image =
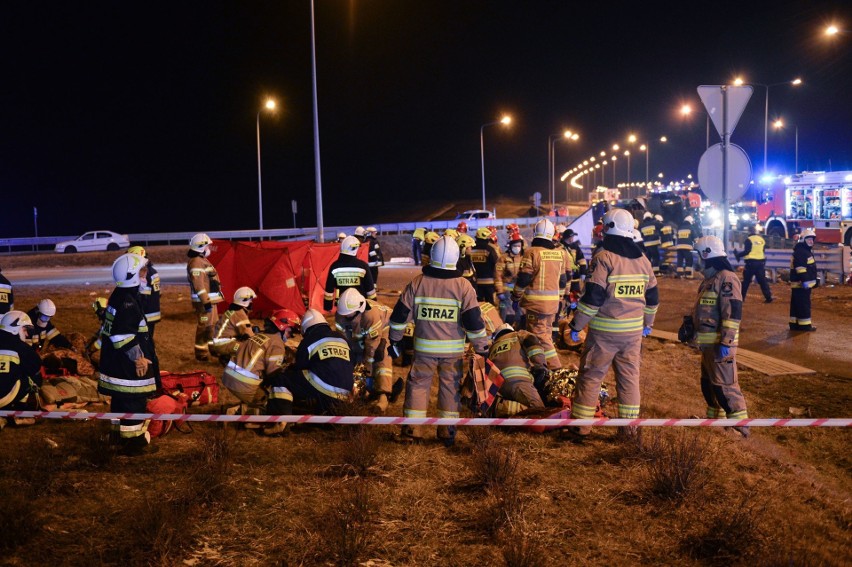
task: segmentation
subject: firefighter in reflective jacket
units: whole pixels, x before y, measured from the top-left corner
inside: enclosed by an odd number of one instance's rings
[[[160,304],[161,286],[160,277],[157,271],[148,257],[145,249],[141,246],[133,246],[128,249],[128,253],[138,254],[147,260],[147,275],[144,281],[140,281],[139,293],[140,295],[139,299],[148,324],[150,340],[154,341],[154,334],[156,325],[161,319]]]
[[[765,241],[763,237],[757,234],[754,226],[749,226],[749,235],[745,242],[743,251],[734,253],[738,260],[745,259],[745,265],[742,286],[742,290],[743,302],[746,298],[748,289],[753,278],[756,279],[765,299],[765,303],[771,303],[773,300],[771,289],[768,283],[765,272]]]
[[[0,316],[10,311],[14,310],[14,302],[13,287],[10,281],[6,277],[2,275],[2,269],[0,269]]]
[[[271,415],[288,415],[292,413],[292,394],[280,385],[286,366],[294,358],[289,354],[285,343],[295,333],[299,323],[298,315],[287,309],[280,309],[273,312],[264,322],[263,332],[255,334],[240,343],[236,353],[227,364],[222,377],[222,384],[240,401],[239,412],[243,415],[259,415],[263,413]],[[261,429],[264,435],[276,435],[284,432],[287,426],[283,422],[264,427],[257,423],[247,422],[246,427],[250,429]],[[276,391],[275,383],[280,386]]]
[[[740,282],[729,262],[721,239],[715,236],[706,236],[696,240],[695,247],[698,252],[704,277],[699,287],[697,300],[692,316],[695,327],[695,339],[702,353],[701,366],[701,389],[707,405],[707,418],[748,419],[746,404],[738,383],[736,359],[736,351],[742,314],[742,298]],[[749,435],[748,427],[735,427],[744,437]]]
[[[365,229],[365,234],[366,242],[369,246],[368,259],[368,265],[375,284],[378,284],[379,267],[384,265],[384,259],[382,251],[377,238],[377,229],[371,226]]]
[[[41,368],[41,359],[34,349],[25,342],[34,329],[29,316],[21,311],[11,310],[0,317],[0,410],[28,410],[27,400],[31,392],[35,392],[42,385]],[[0,418],[0,430],[6,423],[6,418]],[[32,423],[31,418],[22,423]],[[22,422],[16,418],[16,422]]]
[[[253,336],[252,324],[249,318],[253,300],[256,296],[255,292],[249,287],[240,287],[234,294],[233,301],[217,322],[212,340],[208,343],[209,352],[226,365],[232,356],[236,354],[242,341]]]
[[[457,267],[461,276],[465,279],[470,282],[472,286],[476,289],[477,277],[477,273],[473,263],[471,254],[475,245],[475,240],[466,234],[460,234],[456,240],[459,247],[460,255]]]
[[[280,379],[272,382],[272,399],[275,400],[276,413],[285,414],[295,401],[311,413],[329,413],[335,410],[337,404],[351,399],[354,382],[354,366],[349,345],[345,337],[337,331],[332,329],[318,310],[308,309],[302,317],[301,324],[303,338],[297,349],[295,363],[282,374]],[[293,401],[287,401],[288,396]]]
[[[49,299],[44,299],[26,313],[34,324],[35,331],[29,335],[28,344],[38,352],[43,354],[47,349],[48,345],[52,345],[56,347],[70,349],[72,348],[70,341],[53,325],[52,320],[57,311],[56,307],[53,301]]]
[[[367,300],[355,288],[349,288],[341,294],[335,319],[336,328],[343,333],[350,342],[357,344],[362,354],[366,376],[373,378],[372,396],[376,398],[373,403],[374,409],[381,413],[386,411],[393,384],[392,359],[387,353],[389,342],[389,324],[391,312],[390,308],[373,300]]]
[[[470,340],[475,351],[481,354],[487,353],[489,341],[473,287],[458,275],[457,266],[459,251],[457,243],[445,235],[434,244],[429,265],[406,286],[394,308],[391,318],[390,349],[394,358],[399,356],[404,331],[409,321],[414,321],[414,359],[407,382],[403,412],[405,417],[426,417],[429,404],[432,379],[436,371],[439,376],[438,417],[455,418],[459,416],[460,391],[459,386],[462,376],[466,337]],[[422,426],[403,426],[400,440],[418,440],[423,438]],[[455,426],[439,426],[437,434],[448,446],[455,441]]]
[[[660,269],[660,255],[661,235],[657,225],[657,222],[651,212],[645,212],[643,216],[643,220],[640,224],[639,229],[643,240],[645,253],[651,263],[655,275],[659,275]]]
[[[592,260],[584,294],[570,324],[570,339],[579,343],[581,330],[588,325],[588,332],[581,357],[575,397],[571,414],[573,418],[588,419],[594,416],[600,393],[600,386],[611,365],[615,371],[619,418],[638,418],[640,407],[640,367],[642,338],[650,333],[658,306],[657,282],[649,261],[633,241],[633,217],[624,209],[614,209],[607,212],[604,219],[606,231],[600,251]],[[585,436],[591,431],[588,427],[571,427],[567,433],[576,436]]]
[[[561,236],[560,241],[564,247],[568,250],[572,257],[575,268],[572,273],[570,286],[569,287],[570,291],[578,294],[581,292],[582,284],[585,281],[588,269],[588,264],[578,238],[578,234],[572,229],[566,228]]]
[[[412,238],[412,257],[414,260],[415,265],[420,265],[426,231],[425,228],[418,228],[413,231]]]
[[[495,289],[499,302],[499,314],[501,319],[508,323],[514,323],[519,316],[512,308],[512,302],[511,295],[514,288],[524,251],[524,242],[517,230],[509,234],[510,241],[505,253],[501,254],[495,269]]]
[[[486,330],[486,334],[491,337],[504,323],[500,315],[497,307],[486,301],[480,300],[478,303]]]
[[[675,262],[676,251],[674,245],[675,232],[677,227],[673,222],[664,222],[663,217],[658,214],[653,217],[657,222],[658,229],[660,234],[661,244],[660,246],[662,254],[660,269],[664,274]]]
[[[544,352],[538,339],[533,335],[525,331],[519,331],[515,332],[511,325],[502,324],[493,335],[493,342],[489,352],[488,357],[500,370],[505,381],[498,391],[503,398],[520,403],[530,408],[536,409],[543,408],[544,404],[535,385],[534,376],[542,376],[547,373]]]
[[[207,259],[210,254],[211,238],[202,232],[191,237],[188,255],[189,259],[187,268],[191,299],[197,318],[194,349],[196,361],[208,361],[208,343],[212,338],[215,325],[218,319],[216,304],[224,300],[218,275],[215,268]]]
[[[700,236],[697,232],[693,224],[694,218],[688,214],[678,228],[677,233],[677,243],[675,247],[677,251],[676,270],[677,277],[685,277],[689,279],[693,279],[693,246],[695,239]]]
[[[147,399],[154,395],[159,386],[159,368],[154,346],[148,335],[147,323],[138,300],[138,289],[145,276],[147,262],[142,256],[126,253],[113,262],[112,273],[116,286],[109,299],[101,332],[101,353],[98,376],[98,392],[110,397],[110,411],[116,413],[146,413]],[[150,436],[147,431],[148,421],[123,419],[117,424],[113,423],[113,431],[123,451],[130,455],[137,455],[149,450]]]
[[[541,219],[535,224],[534,237],[530,247],[525,253],[521,262],[515,287],[512,293],[513,307],[520,305],[526,313],[526,330],[535,335],[540,341],[544,350],[548,368],[559,369],[562,365],[552,340],[552,327],[560,305],[560,289],[564,289],[567,281],[574,269],[570,256],[563,247],[553,242],[554,226],[548,219]]]
[[[485,226],[477,230],[476,234],[475,245],[470,254],[476,273],[476,285],[477,297],[493,304],[497,305],[495,294],[495,276],[496,266],[500,256],[499,250],[494,247],[491,240],[492,231]]]
[[[422,248],[421,261],[421,265],[424,267],[428,266],[430,262],[431,249],[434,244],[440,237],[437,232],[431,231],[427,231],[424,236],[424,243]]]
[[[811,318],[811,290],[818,285],[817,268],[812,249],[815,242],[815,231],[809,228],[802,233],[798,242],[794,247],[791,259],[790,279],[792,291],[791,298],[789,326],[791,330],[800,331],[815,331]]]
[[[357,238],[350,236],[341,241],[339,257],[330,266],[326,280],[323,306],[325,311],[331,311],[336,304],[341,293],[348,288],[356,288],[366,297],[370,299],[376,299],[376,288],[368,264],[356,257],[360,244]]]

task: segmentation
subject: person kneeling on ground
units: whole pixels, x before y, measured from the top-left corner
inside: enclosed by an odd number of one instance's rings
[[[254,335],[249,317],[253,301],[256,297],[255,291],[248,287],[241,287],[235,292],[232,303],[215,325],[213,336],[208,343],[208,348],[211,354],[217,357],[223,365],[227,365],[228,361],[239,349],[241,343]]]
[[[0,321],[0,331],[0,410],[29,410],[28,397],[42,384],[41,369],[41,359],[34,349],[25,342],[35,329],[28,315],[22,311],[13,310],[5,313]],[[14,423],[19,425],[35,423],[33,418],[14,418]],[[6,425],[6,419],[0,416],[0,430]]]
[[[505,399],[517,402],[531,409],[538,409],[546,407],[535,386],[535,382],[542,382],[547,373],[544,351],[538,338],[526,331],[515,331],[511,325],[504,322],[493,335],[493,342],[487,357],[499,368],[504,379],[503,384],[498,393]]]

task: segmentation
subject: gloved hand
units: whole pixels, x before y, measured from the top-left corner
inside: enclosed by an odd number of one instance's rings
[[[643,338],[648,336],[651,334],[652,330],[653,329],[649,326],[647,326],[643,328],[642,334]]]
[[[719,345],[719,354],[720,358],[724,359],[729,357],[730,353],[730,347],[729,347],[725,345]]]
[[[519,302],[517,301],[512,301],[512,309],[516,314],[519,310]]]
[[[569,303],[569,307],[571,310],[575,310],[576,309],[578,305],[576,301],[570,301]]]
[[[402,354],[402,349],[401,344],[395,341],[391,341],[387,349],[388,354],[393,358],[399,358]]]
[[[580,332],[573,329],[571,329],[570,333],[570,337],[572,341],[576,343],[580,342],[581,338],[580,336]]]
[[[506,301],[510,298],[509,297],[507,293],[504,292],[502,293],[497,294],[497,298],[501,301],[505,302]]]
[[[548,368],[539,366],[532,368],[531,372],[534,381],[534,385],[538,388],[542,387],[546,381],[549,373]]]
[[[204,306],[203,306],[206,313],[211,313],[213,308],[212,304],[210,303],[205,303]]]

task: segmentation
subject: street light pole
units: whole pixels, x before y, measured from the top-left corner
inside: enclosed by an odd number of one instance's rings
[[[798,168],[798,127],[796,124],[795,129],[795,169],[794,173],[799,173]]]
[[[549,191],[551,199],[551,210],[554,210],[555,206],[555,154],[556,140],[563,139],[570,141],[576,141],[580,138],[578,134],[569,130],[565,130],[562,134],[555,134],[548,137],[549,177]]]
[[[501,118],[501,120],[484,124],[481,126],[480,133],[481,159],[481,168],[482,190],[482,209],[487,211],[486,204],[485,182],[484,163],[484,127],[500,124],[509,125],[511,122],[511,118],[507,115]]]
[[[263,109],[262,109],[257,112],[256,121],[257,155],[258,177],[258,198],[259,220],[259,230],[263,230],[262,194],[261,167],[260,131],[259,118],[260,114]],[[276,105],[275,100],[269,99],[265,103],[264,108],[270,110],[274,110]]]

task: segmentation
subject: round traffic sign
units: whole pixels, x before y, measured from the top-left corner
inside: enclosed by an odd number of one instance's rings
[[[717,143],[706,150],[700,159],[698,169],[698,178],[701,189],[708,199],[715,202],[723,202],[723,189],[722,185],[723,175],[723,162],[722,143]],[[736,202],[747,192],[752,174],[752,167],[747,154],[739,145],[729,144],[728,149],[727,178],[727,202]]]

